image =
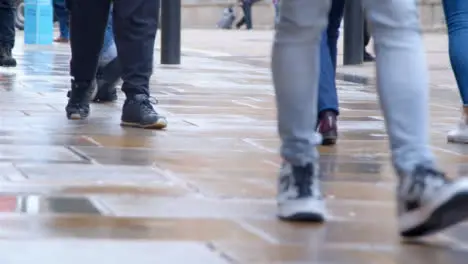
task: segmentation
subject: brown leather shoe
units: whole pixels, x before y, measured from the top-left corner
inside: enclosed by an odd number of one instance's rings
[[[67,38],[62,37],[58,37],[54,39],[54,42],[59,43],[68,43],[69,41],[69,39]]]
[[[319,119],[317,127],[317,131],[322,135],[322,145],[328,146],[333,145],[335,145],[338,137],[337,128],[337,116],[336,112],[332,111],[322,111],[319,115]]]

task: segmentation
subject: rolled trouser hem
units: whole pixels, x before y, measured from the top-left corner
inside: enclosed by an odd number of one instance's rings
[[[396,151],[394,151],[393,156],[393,162],[395,169],[398,174],[410,174],[417,166],[422,165],[433,167],[437,166],[434,155],[431,150],[427,147],[419,147],[421,148],[403,149]]]
[[[322,136],[316,132],[311,142],[306,143],[297,141],[292,142],[288,141],[284,142],[281,148],[281,155],[282,159],[288,162],[293,165],[299,166],[303,166],[310,163],[314,162],[318,160],[320,156],[317,147],[322,141]]]
[[[327,107],[319,109],[319,115],[320,117],[320,113],[324,112],[325,111],[330,111],[334,112],[337,116],[340,114],[338,108],[332,107]]]
[[[150,95],[149,90],[145,88],[141,87],[136,87],[124,86],[123,84],[122,89],[122,90],[125,94],[127,98],[130,98],[135,96],[136,95],[140,94],[144,94],[148,96]]]

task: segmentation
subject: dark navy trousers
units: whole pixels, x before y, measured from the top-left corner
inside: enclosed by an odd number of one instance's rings
[[[15,7],[14,0],[0,0],[0,45],[7,48],[11,49],[14,47],[15,39]]]
[[[72,58],[71,63],[71,74],[75,81],[82,82],[94,80],[98,64],[99,56],[103,43],[107,20],[111,3],[113,4],[113,25],[116,45],[123,72],[122,76],[123,82],[122,89],[127,95],[144,94],[149,95],[149,81],[152,74],[154,47],[159,15],[160,0],[67,0],[67,4],[70,11],[70,30]]]

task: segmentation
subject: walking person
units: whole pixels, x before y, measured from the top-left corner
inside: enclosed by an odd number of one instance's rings
[[[338,138],[338,129],[337,118],[339,114],[339,104],[336,83],[336,72],[337,62],[338,40],[340,33],[340,27],[344,11],[344,0],[332,0],[328,18],[328,25],[322,34],[320,44],[320,70],[318,92],[318,114],[317,131],[322,135],[322,145],[335,145]]]
[[[449,132],[448,137],[448,142],[459,143],[468,143],[468,60],[468,55],[466,47],[468,46],[468,1],[464,0],[443,0],[443,6],[448,29],[449,43],[449,54],[452,67],[457,82],[462,104],[462,116],[457,128]]]
[[[60,34],[56,39],[55,37],[54,42],[61,43],[68,43],[69,41],[69,13],[67,9],[65,0],[53,0],[53,6],[55,15],[56,14],[58,20],[59,26],[59,30]]]
[[[236,28],[239,29],[244,25],[246,25],[247,30],[251,30],[253,28],[252,15],[252,7],[255,3],[259,1],[260,0],[239,0],[239,4],[242,8],[243,12],[243,16],[236,25]]]
[[[387,1],[362,0],[371,24],[377,52],[377,86],[389,137],[392,159],[398,181],[397,196],[399,233],[406,237],[416,237],[433,233],[458,223],[468,217],[468,180],[464,179],[452,181],[437,169],[434,157],[429,145],[428,86],[428,74],[416,2],[403,0]],[[281,7],[281,17],[274,40],[272,60],[272,71],[277,103],[278,127],[280,138],[282,142],[281,153],[284,162],[280,171],[278,191],[278,216],[285,220],[306,220],[320,222],[326,220],[326,208],[320,191],[318,153],[316,146],[320,143],[320,135],[314,133],[317,119],[317,108],[319,65],[319,46],[321,34],[327,25],[327,15],[330,9],[330,0],[313,1],[307,0],[284,0]]]
[[[338,138],[338,127],[337,118],[339,114],[339,103],[335,78],[336,76],[338,41],[340,34],[340,28],[344,13],[345,0],[332,0],[332,4],[328,18],[329,22],[327,28],[324,32],[320,44],[320,70],[318,104],[318,119],[317,130],[322,136],[322,145],[335,145]],[[376,60],[366,49],[370,42],[371,37],[366,20],[363,28],[364,34],[363,59],[366,63]]]
[[[279,6],[280,4],[280,0],[272,0],[272,3],[274,7],[275,13],[275,25],[278,24],[279,20],[279,14],[280,10]]]
[[[121,77],[122,72],[114,39],[113,26],[112,7],[111,7],[105,32],[103,46],[100,52],[96,77],[96,91],[93,92],[92,101],[102,103],[116,101],[117,99],[117,91],[116,86]],[[71,91],[70,91],[67,96],[70,97]]]
[[[16,34],[15,29],[15,0],[0,0],[0,66],[9,67],[15,67],[17,64],[16,59],[14,59],[12,54],[12,50],[15,44],[15,38]]]
[[[159,15],[159,0],[135,0],[131,1],[113,0],[113,26],[117,51],[122,70],[122,90],[126,96],[122,111],[121,125],[144,128],[159,129],[165,128],[167,124],[166,119],[154,110],[150,96],[149,83],[153,68],[153,53]],[[70,98],[66,107],[66,114],[69,119],[86,119],[90,112],[90,103],[94,80],[98,66],[99,56],[102,47],[111,4],[111,0],[66,0],[71,14],[71,49],[72,53],[71,64],[72,81]]]

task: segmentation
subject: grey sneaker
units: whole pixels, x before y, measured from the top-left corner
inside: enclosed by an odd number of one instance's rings
[[[432,234],[454,225],[468,218],[468,179],[464,178],[457,180],[449,180],[444,174],[429,166],[422,165],[415,168],[415,169],[410,175],[401,175],[397,193],[398,215],[400,234],[404,237],[419,237]]]
[[[285,162],[281,168],[278,183],[278,193],[277,197],[278,209],[278,217],[283,220],[296,221],[302,221],[323,222],[325,219],[326,210],[324,201],[321,195],[318,176],[319,168],[318,164],[309,164],[303,167],[295,166]]]

